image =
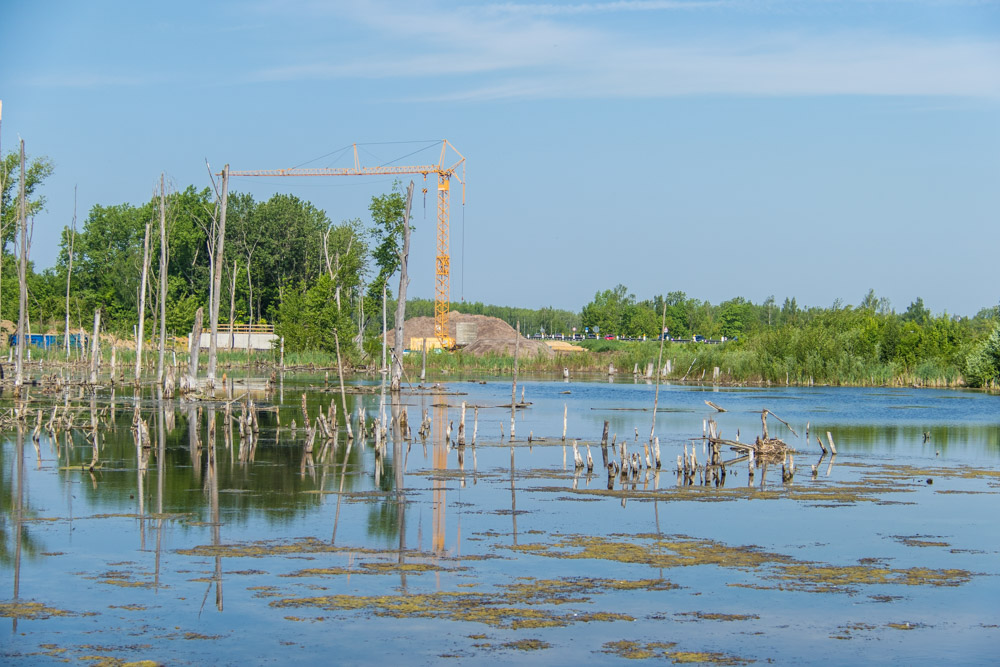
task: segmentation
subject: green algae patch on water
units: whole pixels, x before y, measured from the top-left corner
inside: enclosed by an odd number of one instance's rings
[[[515,629],[561,627],[584,622],[635,621],[627,614],[600,611],[559,613],[539,607],[588,603],[591,596],[611,590],[667,590],[676,587],[669,582],[657,580],[643,580],[636,582],[581,578],[562,580],[537,580],[526,578],[499,587],[497,593],[465,592],[439,592],[422,594],[370,596],[338,595],[282,599],[271,602],[272,606],[283,608],[316,607],[331,611],[363,611],[378,616],[406,618],[430,618],[481,623],[490,627]]]
[[[607,537],[580,535],[558,536],[553,544],[534,543],[510,548],[535,555],[566,559],[592,559],[644,565],[660,569],[679,567],[713,565],[724,568],[756,572],[761,580],[773,582],[769,585],[761,584],[732,583],[728,585],[744,588],[788,590],[823,593],[855,593],[860,586],[887,585],[906,585],[957,586],[971,581],[972,573],[959,569],[937,569],[922,567],[903,569],[875,567],[871,564],[839,566],[816,562],[798,560],[786,555],[764,551],[756,546],[732,546],[711,540],[683,536],[664,536],[640,534],[635,536],[613,535],[625,539],[614,540]]]
[[[28,601],[13,601],[11,602],[0,602],[0,617],[6,617],[15,619],[42,620],[57,617],[66,617],[95,615],[92,611],[81,614],[44,605],[44,603]]]
[[[896,569],[856,565],[846,566],[835,566],[816,563],[783,564],[777,573],[769,577],[786,582],[778,588],[811,592],[841,592],[852,593],[857,592],[859,586],[884,585],[903,585],[958,586],[971,580],[971,572],[955,569],[939,570],[918,567],[905,569]]]
[[[638,660],[665,659],[676,664],[746,665],[755,661],[717,652],[691,651],[684,651],[676,650],[677,643],[673,642],[649,642],[645,643],[637,641],[619,640],[603,644],[602,652],[615,655],[621,658]]]
[[[142,581],[135,578],[138,575],[145,574],[149,575],[151,573],[137,573],[121,570],[113,570],[94,576],[86,576],[83,578],[97,581],[98,583],[126,588],[152,588],[154,585],[153,581]],[[168,588],[164,584],[161,588]]]
[[[907,546],[916,547],[950,547],[951,544],[934,538],[934,536],[919,535],[909,536],[895,535],[891,537],[898,542]]]
[[[501,643],[498,648],[526,651],[533,651],[551,648],[549,643],[539,639],[523,639],[523,640]]]
[[[90,662],[92,667],[159,667],[160,663],[151,660],[127,661],[111,656],[89,655],[81,656],[77,660]]]
[[[921,623],[899,622],[889,622],[885,627],[892,629],[906,631],[929,627],[925,624]]]
[[[412,574],[420,574],[430,572],[450,572],[468,570],[464,567],[446,567],[440,564],[421,563],[366,562],[368,563],[360,563],[355,567],[309,568],[278,576],[288,578],[298,578],[320,576],[382,575],[389,575],[401,573]]]
[[[759,620],[759,615],[755,614],[735,614],[715,613],[695,611],[696,612],[680,612],[675,614],[675,616],[684,617],[691,617],[695,620],[706,620],[731,622],[738,621]]]
[[[359,554],[372,554],[379,553],[371,549],[338,546],[313,538],[303,538],[292,542],[270,541],[260,541],[221,545],[202,545],[187,549],[180,549],[175,552],[181,555],[212,557],[248,557],[255,558],[296,554],[330,553],[351,552]]]

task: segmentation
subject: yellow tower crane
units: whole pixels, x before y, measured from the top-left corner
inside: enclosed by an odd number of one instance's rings
[[[436,174],[438,178],[437,197],[437,243],[435,297],[435,334],[443,349],[454,349],[455,343],[448,331],[450,303],[449,209],[450,205],[450,182],[453,177],[463,185],[462,202],[465,202],[465,157],[454,148],[447,140],[443,140],[439,162],[432,165],[402,166],[393,165],[373,166],[363,166],[359,160],[357,144],[353,144],[354,166],[341,168],[296,168],[265,170],[230,170],[230,176],[358,176],[420,174],[426,179],[429,174]],[[451,160],[448,155],[449,146],[457,158],[455,162],[448,164]],[[461,166],[461,175],[457,172]]]

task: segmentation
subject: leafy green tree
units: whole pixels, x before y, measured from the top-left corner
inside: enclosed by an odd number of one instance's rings
[[[20,164],[20,152],[10,152],[0,160],[0,200],[2,200],[2,213],[0,213],[0,240],[4,249],[10,244],[14,243],[19,212]],[[44,210],[45,197],[35,192],[54,171],[53,163],[46,157],[30,158],[26,154],[25,161],[25,190],[26,212],[29,218]]]
[[[923,298],[918,297],[915,301],[910,304],[902,316],[903,321],[914,322],[921,325],[927,324],[931,317],[931,313],[929,309],[924,306]]]
[[[356,331],[348,311],[338,310],[334,296],[335,287],[332,279],[327,275],[322,275],[310,283],[302,281],[286,290],[278,311],[278,321],[274,329],[278,336],[284,337],[286,348],[292,351],[323,350],[329,352],[335,352],[335,330],[342,340],[350,340]],[[342,353],[348,353],[354,347],[341,345]]]
[[[627,333],[627,310],[635,304],[635,295],[629,293],[628,288],[620,284],[611,289],[596,293],[593,301],[584,306],[581,315],[582,324],[592,330],[597,327],[602,334],[621,335]]]
[[[392,291],[387,282],[399,269],[405,210],[405,199],[399,181],[395,181],[391,192],[373,198],[369,207],[373,223],[371,234],[373,244],[372,257],[378,272],[369,287],[369,295],[380,304],[384,286],[387,297],[391,297]]]
[[[750,302],[740,296],[722,303],[719,308],[719,335],[729,338],[741,336],[750,330],[756,317],[755,310]]]
[[[982,387],[997,383],[1000,379],[1000,326],[997,326],[986,340],[978,346],[967,356],[965,364],[965,378],[967,385],[975,387]]]
[[[781,309],[780,320],[782,324],[793,324],[798,322],[800,310],[794,297],[790,298],[786,297]]]

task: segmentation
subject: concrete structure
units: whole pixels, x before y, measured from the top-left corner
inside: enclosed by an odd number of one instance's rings
[[[249,326],[236,324],[232,332],[233,345],[232,349],[243,350],[270,350],[279,347],[280,343],[271,326],[263,325]],[[221,351],[230,350],[231,329],[219,326],[217,342],[217,349]],[[203,331],[200,340],[200,346],[202,350],[207,350],[211,342],[211,331]]]

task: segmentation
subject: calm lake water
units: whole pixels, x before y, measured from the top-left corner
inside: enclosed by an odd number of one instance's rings
[[[149,661],[166,664],[367,663],[609,663],[635,659],[712,664],[854,664],[865,662],[995,664],[1000,646],[1000,396],[973,392],[916,389],[660,386],[656,424],[664,464],[623,481],[604,472],[600,442],[603,425],[641,457],[652,426],[654,387],[644,382],[527,378],[514,441],[509,442],[511,379],[441,380],[434,389],[403,393],[402,404],[414,433],[411,442],[390,436],[384,457],[376,457],[372,438],[348,445],[342,421],[337,441],[316,440],[313,455],[304,457],[303,392],[312,420],[336,398],[321,376],[289,375],[270,396],[258,395],[259,437],[252,461],[241,461],[239,428],[226,443],[223,402],[138,400],[150,433],[149,448],[138,447],[131,427],[136,403],[130,391],[33,395],[26,430],[0,436],[0,662],[29,664]],[[723,438],[752,441],[761,431],[760,411],[766,408],[791,425],[796,435],[771,417],[768,430],[795,449],[795,477],[783,482],[780,461],[749,478],[747,462],[731,463],[723,484],[678,478],[676,459],[688,447],[704,462],[703,421],[715,418]],[[377,417],[379,395],[349,394],[356,434],[358,406]],[[52,438],[45,427],[55,406],[76,425]],[[574,468],[572,440],[596,460],[593,473]],[[822,457],[815,437],[830,431],[839,455]],[[461,402],[467,402],[466,448],[456,447]],[[427,438],[416,435],[425,409],[433,421]],[[99,423],[97,466],[90,428],[92,413]],[[39,407],[44,415],[37,443],[32,437]],[[471,446],[475,405],[478,409],[477,443]],[[217,423],[214,447],[206,423]]]

